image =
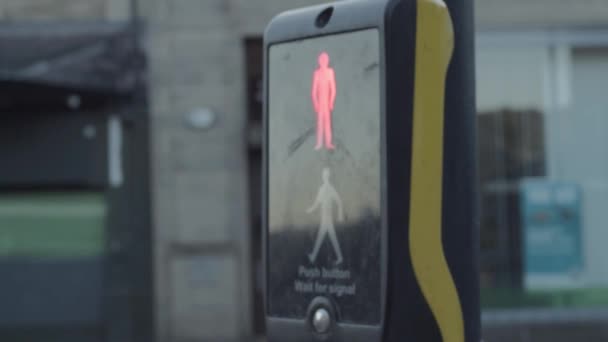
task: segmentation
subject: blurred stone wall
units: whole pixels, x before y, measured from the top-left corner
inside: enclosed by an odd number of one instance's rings
[[[544,27],[570,25],[582,26],[605,25],[608,17],[608,0],[579,0],[575,2],[571,0],[475,0],[478,28],[515,28],[519,26],[530,27]],[[226,18],[214,14],[226,12],[228,8],[233,16],[238,13],[240,30],[253,34],[259,34],[259,23],[262,18],[267,19],[278,10],[289,8],[303,4],[324,2],[319,0],[286,0],[282,1],[272,0],[202,0],[198,1],[178,0],[136,0],[141,3],[141,7],[146,9],[143,17],[165,15],[169,11],[178,16],[186,11],[184,20],[191,22],[197,20],[199,11],[208,12],[208,17],[199,19],[209,20],[209,15],[215,18],[209,24]],[[124,18],[129,13],[127,9],[130,0],[2,0],[0,4],[0,20],[44,19],[99,19],[103,18],[116,19]]]
[[[515,30],[519,29],[576,26],[588,27],[593,26],[606,26],[608,22],[608,1],[603,0],[487,0],[475,0],[476,21],[478,29],[506,29]]]
[[[4,22],[33,20],[40,21],[73,20],[124,20],[130,18],[130,0],[2,0],[0,3],[0,20]]]

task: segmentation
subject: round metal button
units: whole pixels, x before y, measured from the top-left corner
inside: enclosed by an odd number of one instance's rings
[[[312,324],[317,333],[322,334],[328,332],[331,325],[331,316],[328,311],[324,308],[318,308],[315,312],[312,319]]]

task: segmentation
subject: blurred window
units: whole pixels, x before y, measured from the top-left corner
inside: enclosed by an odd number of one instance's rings
[[[596,44],[592,47],[579,46],[575,41],[569,43],[548,41],[543,44],[496,39],[483,41],[477,48],[478,124],[479,169],[481,206],[481,285],[482,307],[487,310],[516,308],[571,309],[608,308],[608,229],[605,223],[608,210],[608,64],[608,45]]]

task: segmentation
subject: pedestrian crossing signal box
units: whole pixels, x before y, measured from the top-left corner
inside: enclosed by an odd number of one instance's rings
[[[454,0],[447,4],[439,0],[393,0],[389,1],[344,1],[282,13],[271,21],[265,33],[265,90],[264,199],[265,311],[269,342],[329,341],[368,342],[376,341],[449,342],[479,341],[478,275],[474,190],[474,90],[472,84],[472,21],[469,0]]]

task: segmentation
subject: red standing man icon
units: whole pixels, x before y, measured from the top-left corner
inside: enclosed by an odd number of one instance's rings
[[[315,111],[317,115],[317,140],[315,149],[318,150],[324,145],[326,149],[330,150],[335,148],[332,141],[332,123],[331,115],[334,108],[334,104],[336,95],[336,85],[334,69],[329,66],[330,58],[326,52],[322,52],[318,58],[318,67],[314,72],[312,86],[312,100]]]

